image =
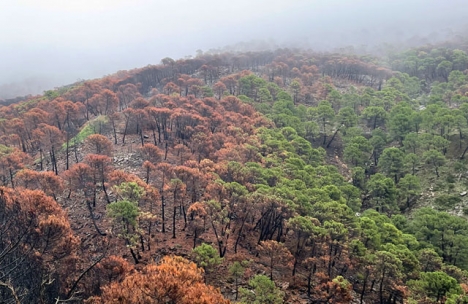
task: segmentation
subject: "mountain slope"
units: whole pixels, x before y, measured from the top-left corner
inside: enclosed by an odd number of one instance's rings
[[[398,303],[411,300],[421,303],[465,301],[468,229],[465,218],[448,214],[454,211],[463,217],[464,192],[466,182],[465,165],[467,117],[466,97],[468,57],[462,50],[432,47],[431,51],[418,49],[383,59],[282,49],[272,52],[204,55],[185,60],[162,59],[162,63],[70,86],[0,108],[1,122],[1,180],[6,194],[12,188],[20,196],[34,189],[54,199],[69,214],[66,220],[79,244],[73,272],[58,267],[53,274],[37,261],[48,258],[46,250],[32,249],[27,241],[10,236],[1,241],[7,257],[11,247],[34,250],[38,260],[27,258],[22,263],[35,263],[42,271],[42,281],[57,279],[53,289],[25,283],[25,279],[2,271],[2,299],[13,301],[15,296],[40,292],[42,300],[56,298],[80,301],[94,295],[97,302],[124,295],[132,282],[144,279],[150,269],[166,269],[166,264],[150,265],[173,253],[191,259],[204,269],[205,282],[219,288],[228,300],[261,301],[262,294],[279,303],[350,303]],[[51,229],[56,222],[37,222],[36,226]],[[180,261],[170,266],[183,272],[187,265]],[[154,282],[146,288],[158,290]],[[192,296],[201,301],[202,292]],[[1,227],[9,230],[7,220]],[[2,265],[11,260],[0,259]],[[256,299],[248,289],[255,290]],[[214,298],[203,303],[217,302]]]

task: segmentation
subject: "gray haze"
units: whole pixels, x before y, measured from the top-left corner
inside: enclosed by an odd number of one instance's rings
[[[74,82],[79,79],[95,78],[121,70],[159,63],[162,57],[179,58],[195,54],[198,49],[205,51],[244,41],[263,40],[263,46],[296,46],[322,50],[351,45],[366,49],[384,42],[403,43],[416,37],[424,37],[432,41],[441,40],[461,32],[466,28],[468,9],[465,0],[246,0],[72,0],[0,0],[0,98],[8,98],[29,93],[38,93],[50,88]]]

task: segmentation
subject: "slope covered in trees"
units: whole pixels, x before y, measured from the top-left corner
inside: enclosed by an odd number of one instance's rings
[[[468,299],[468,233],[466,191],[468,180],[465,157],[468,150],[468,57],[461,46],[434,46],[416,49],[382,58],[281,49],[273,52],[207,54],[184,60],[163,59],[161,64],[118,73],[96,80],[86,81],[0,108],[0,218],[0,300],[7,303],[79,302],[200,303],[404,303],[465,303]]]

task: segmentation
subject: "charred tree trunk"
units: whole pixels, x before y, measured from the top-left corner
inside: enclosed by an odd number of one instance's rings
[[[172,238],[176,238],[176,213],[177,207],[173,206],[173,210],[172,223]]]
[[[331,144],[335,138],[340,129],[338,128],[334,133],[332,137],[326,146],[326,148],[329,148]]]
[[[94,226],[98,234],[102,236],[106,236],[108,234],[101,232],[101,231],[97,225],[94,215],[91,205],[92,204],[88,201],[87,200],[87,205],[90,215],[91,218]]]
[[[162,221],[162,232],[164,233],[166,232],[165,227],[165,199],[164,195],[161,195],[161,205]]]

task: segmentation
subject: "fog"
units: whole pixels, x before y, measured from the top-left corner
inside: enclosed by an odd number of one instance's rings
[[[390,1],[370,0],[203,0],[173,0],[169,1],[139,0],[0,0],[0,98],[10,98],[20,95],[40,93],[44,90],[74,82],[79,79],[95,78],[124,69],[129,69],[157,63],[164,57],[178,58],[195,55],[196,51],[222,48],[227,45],[246,48],[250,45],[255,48],[276,47],[302,47],[317,50],[325,50],[352,45],[366,51],[385,42],[403,44],[409,42],[434,42],[462,34],[467,28],[468,5],[462,0],[394,0]],[[260,41],[264,42],[251,44],[238,42]]]

